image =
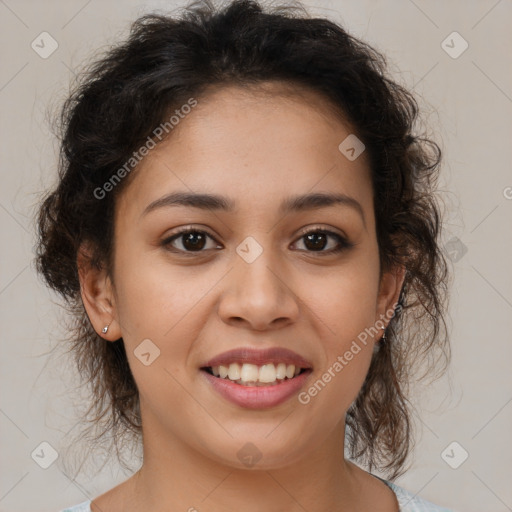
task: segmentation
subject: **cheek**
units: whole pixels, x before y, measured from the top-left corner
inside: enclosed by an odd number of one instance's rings
[[[373,315],[375,311],[370,304],[364,302],[365,297],[361,294],[361,302],[352,307],[353,303],[340,301],[328,304],[328,310],[324,316],[329,318],[330,325],[328,329],[324,329],[325,336],[319,342],[323,344],[323,354],[322,363],[317,367],[314,375],[305,391],[298,397],[301,404],[305,405],[309,417],[319,418],[322,424],[319,428],[328,430],[336,425],[343,419],[346,412],[358,395],[367,375],[374,349],[375,342],[372,337]]]
[[[304,277],[301,294],[304,301],[324,324],[324,332],[328,334],[327,346],[336,348],[355,338],[363,331],[375,322],[378,288],[378,262],[370,255],[362,255],[357,260],[355,259],[345,266],[334,269],[331,273],[321,276]]]
[[[374,349],[375,339],[379,339],[380,332],[374,330],[378,287],[378,264],[372,257],[365,261],[359,260],[348,268],[339,270],[323,281],[313,280],[304,286],[304,293],[317,319],[316,332],[321,334],[321,342],[323,346],[323,359],[315,380],[304,398],[304,403],[309,400],[314,407],[319,407],[317,413],[327,415],[334,422],[344,410],[348,408],[359,392],[368,371]]]
[[[172,265],[161,258],[156,258],[150,252],[138,254],[133,253],[120,256],[116,259],[116,307],[121,325],[125,327],[129,340],[132,335],[149,337],[153,336],[160,340],[169,337],[191,310],[204,298],[211,286],[206,274],[199,276],[188,268]]]
[[[170,265],[156,261],[146,256],[134,252],[124,254],[117,258],[115,267],[116,309],[129,364],[141,396],[148,402],[157,399],[154,395],[155,389],[172,391],[175,387],[179,391],[177,382],[182,382],[192,342],[198,334],[197,309],[210,286],[196,277],[186,277]],[[182,393],[171,393],[171,396],[179,402]]]
[[[212,289],[222,276],[224,271],[216,271],[206,266],[202,269],[172,264],[163,257],[156,257],[154,252],[126,252],[116,258],[115,274],[116,288],[116,306],[128,360],[140,393],[147,403],[158,402],[158,396],[154,396],[155,389],[165,390],[176,407],[186,406],[186,395],[179,383],[185,383],[197,369],[190,366],[195,359],[191,355],[205,323],[212,314],[216,305],[213,301]],[[142,352],[141,346],[147,346],[143,353],[151,352],[149,360],[153,360],[153,353],[159,354],[148,367],[136,356]]]

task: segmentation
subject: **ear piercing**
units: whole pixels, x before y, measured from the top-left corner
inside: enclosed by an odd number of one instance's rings
[[[105,334],[107,333],[109,326],[109,324],[108,324],[102,329],[102,333]]]
[[[384,328],[384,332],[382,337],[381,340],[383,342],[385,342],[386,338],[386,328]]]

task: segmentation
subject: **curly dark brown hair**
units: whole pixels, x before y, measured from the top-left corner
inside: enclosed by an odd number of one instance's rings
[[[112,271],[114,204],[137,169],[99,200],[97,191],[121,168],[164,120],[190,97],[200,98],[211,88],[227,85],[252,86],[275,80],[293,87],[306,87],[318,93],[349,122],[365,145],[370,161],[381,273],[395,264],[405,266],[406,274],[397,309],[387,328],[387,339],[375,353],[360,393],[346,414],[349,453],[353,459],[387,473],[391,480],[402,474],[414,440],[409,389],[411,381],[443,373],[451,356],[445,320],[449,271],[440,244],[441,217],[436,188],[441,158],[440,146],[422,134],[413,133],[420,109],[413,94],[386,75],[386,58],[367,44],[348,34],[340,25],[326,19],[311,17],[299,2],[265,8],[254,0],[236,0],[219,8],[206,0],[189,4],[179,16],[148,14],[134,22],[128,39],[112,47],[85,70],[65,102],[58,119],[61,144],[58,185],[42,199],[38,215],[37,269],[50,287],[60,293],[72,315],[69,338],[81,376],[91,389],[92,401],[84,418],[95,429],[97,441],[108,431],[116,446],[126,434],[140,440],[141,426],[138,391],[128,363],[122,339],[108,343],[94,331],[82,303],[77,262],[78,249],[86,241],[95,249],[89,264]]]

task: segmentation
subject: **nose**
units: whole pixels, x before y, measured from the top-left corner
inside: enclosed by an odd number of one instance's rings
[[[245,326],[251,329],[258,331],[280,328],[296,322],[299,314],[298,299],[294,293],[290,275],[272,259],[266,256],[270,251],[265,250],[255,261],[248,263],[235,254],[235,267],[225,278],[225,288],[220,300],[218,311],[220,317],[225,323],[235,326]]]

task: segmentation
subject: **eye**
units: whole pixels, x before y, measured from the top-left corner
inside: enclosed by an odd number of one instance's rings
[[[161,245],[173,252],[204,252],[204,249],[220,248],[213,237],[205,231],[196,229],[189,228],[188,227],[182,229],[176,233],[162,241]],[[214,242],[213,247],[206,247],[208,239],[212,240]],[[179,245],[176,248],[175,242]]]
[[[350,248],[354,246],[354,244],[350,242],[344,237],[334,232],[325,229],[315,228],[304,232],[299,240],[304,240],[304,244],[307,252],[318,252],[330,254],[337,253]],[[327,250],[324,249],[329,246],[329,239],[334,240],[334,247],[332,247]]]
[[[161,243],[167,250],[180,253],[195,253],[204,252],[209,249],[219,249],[223,247],[217,243],[214,237],[205,231],[188,227],[186,227],[164,239]],[[355,246],[341,235],[326,229],[315,228],[303,232],[299,240],[303,240],[306,249],[299,249],[308,252],[317,252],[327,254],[337,253]],[[211,242],[210,247],[207,247],[209,239]]]

